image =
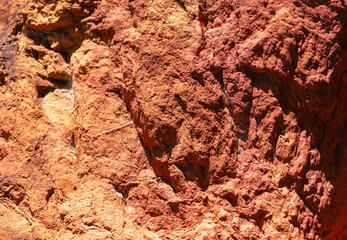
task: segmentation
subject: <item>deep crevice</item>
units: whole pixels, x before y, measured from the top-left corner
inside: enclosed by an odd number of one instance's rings
[[[45,198],[48,203],[50,199],[53,195],[54,193],[54,188],[53,187],[49,189],[47,193]]]
[[[50,50],[51,50],[51,48],[49,42],[47,38],[47,34],[46,33],[38,32],[34,30],[29,30],[31,31],[24,32],[24,35],[28,38],[32,40],[33,40],[36,45],[41,45]]]
[[[37,89],[38,93],[38,98],[43,98],[48,94],[54,91],[56,89],[54,88],[46,88],[48,89],[44,89],[40,90],[42,89]]]
[[[44,87],[36,86],[37,91],[38,95],[37,94],[38,98],[43,98],[48,94],[51,92],[55,91],[57,89],[71,89],[72,85],[72,82],[68,81],[51,79],[52,78],[43,78],[43,79],[48,81],[52,83],[55,86],[53,87]]]
[[[128,193],[128,192],[121,190],[119,188],[116,184],[112,184],[115,190],[123,196],[123,201],[124,199],[125,203],[127,203]]]
[[[185,104],[179,95],[180,94],[174,94],[175,98],[181,107],[184,113],[188,112],[187,111],[187,108]]]
[[[5,78],[7,74],[6,74],[2,72],[0,72],[0,85],[3,85],[5,82]]]
[[[181,1],[179,0],[175,0],[181,8],[185,11],[187,11],[185,4]]]
[[[201,73],[195,70],[195,72],[194,70],[191,74],[191,77],[195,80],[202,86],[203,86],[204,88],[205,84],[203,77]]]
[[[207,17],[205,13],[206,9],[206,6],[202,7],[200,4],[199,9],[198,19],[200,24],[201,30],[201,45],[198,47],[196,55],[199,56],[202,51],[206,48],[206,42],[205,33],[207,25],[208,19],[207,21]]]

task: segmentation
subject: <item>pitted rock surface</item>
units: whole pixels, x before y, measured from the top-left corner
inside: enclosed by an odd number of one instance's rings
[[[346,110],[347,94],[347,2],[342,0],[280,0],[149,0],[0,0],[0,239],[274,239],[347,239],[347,185]]]

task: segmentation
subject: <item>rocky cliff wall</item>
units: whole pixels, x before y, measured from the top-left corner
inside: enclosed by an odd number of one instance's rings
[[[282,0],[149,0],[0,0],[0,239],[321,239],[343,239],[347,237],[346,214],[347,185],[346,150],[347,53],[346,0]]]

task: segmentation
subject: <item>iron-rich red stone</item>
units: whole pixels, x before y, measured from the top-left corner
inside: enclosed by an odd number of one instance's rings
[[[331,0],[327,1],[179,0],[175,1],[51,0],[2,0],[0,6],[0,191],[0,239],[257,239],[344,239],[347,235],[346,214],[346,143],[347,54],[346,1]]]

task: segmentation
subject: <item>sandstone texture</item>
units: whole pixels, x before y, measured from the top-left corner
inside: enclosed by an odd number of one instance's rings
[[[347,239],[347,124],[347,0],[59,0],[0,0],[0,239],[72,239],[77,240],[130,239],[202,240],[213,239]]]

